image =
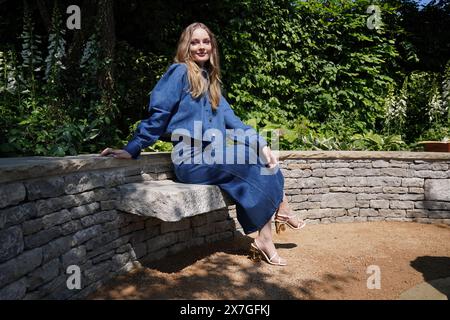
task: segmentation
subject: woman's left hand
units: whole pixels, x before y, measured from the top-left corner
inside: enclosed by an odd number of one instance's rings
[[[116,149],[110,148],[108,147],[101,152],[100,156],[108,156],[120,159],[131,159],[132,157],[127,151],[120,149]]]
[[[278,160],[277,158],[270,148],[271,147],[265,146],[262,150],[264,156],[267,162],[266,165],[269,168],[273,168],[277,166],[278,164]]]

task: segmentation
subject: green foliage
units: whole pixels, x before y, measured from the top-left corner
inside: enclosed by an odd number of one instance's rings
[[[22,63],[20,66],[20,71],[21,75],[19,78],[26,89],[22,93],[31,96],[33,105],[35,103],[34,99],[36,99],[38,82],[37,80],[40,74],[42,61],[42,54],[39,48],[42,42],[40,36],[35,34],[35,27],[29,9],[25,7],[23,23],[23,30],[20,36],[22,43],[22,52],[21,50]]]
[[[232,44],[224,49],[225,64],[224,83],[231,83],[228,94],[238,114],[245,119],[251,119],[255,127],[280,129],[286,134],[280,138],[280,148],[293,149],[304,149],[308,147],[342,150],[379,149],[391,150],[408,149],[407,143],[413,144],[423,131],[434,126],[449,127],[448,112],[448,82],[442,74],[416,71],[407,74],[401,69],[402,59],[411,62],[418,60],[414,47],[407,39],[408,34],[402,27],[402,17],[397,14],[403,4],[387,1],[377,3],[382,13],[382,24],[370,31],[367,26],[368,15],[365,11],[373,1],[293,1],[248,0],[235,10],[236,17],[231,22],[226,43]],[[395,40],[401,35],[401,43]]]
[[[356,150],[382,151],[391,151],[406,150],[407,148],[406,144],[402,139],[400,135],[391,135],[383,136],[369,131],[368,133],[355,135],[352,140],[352,144]]]
[[[66,56],[65,48],[64,29],[56,1],[52,17],[52,24],[47,46],[47,59],[42,60],[40,37],[36,33],[29,11],[25,9],[23,30],[20,38],[22,42],[21,62],[17,60],[13,51],[0,51],[0,69],[1,73],[0,88],[2,92],[0,109],[1,121],[0,153],[5,156],[28,155],[41,155],[60,156],[99,152],[101,146],[120,141],[119,137],[122,133],[112,121],[119,112],[115,102],[107,108],[102,104],[100,92],[96,82],[97,72],[105,62],[98,59],[97,35],[93,34],[81,60],[79,85],[75,95],[70,95],[68,83],[75,81],[71,74],[65,74],[64,60]]]
[[[117,37],[114,59],[103,59],[99,21],[81,45],[81,53],[69,65],[70,32],[66,34],[61,13],[55,1],[50,32],[44,44],[32,9],[24,8],[22,30],[15,35],[20,43],[0,44],[0,155],[51,155],[58,156],[100,152],[105,146],[121,147],[130,140],[140,120],[148,116],[149,93],[173,59],[174,50],[181,30],[193,21],[203,21],[217,34],[220,49],[224,94],[243,121],[256,128],[279,136],[279,147],[284,150],[405,150],[414,149],[418,140],[440,140],[449,136],[450,120],[450,65],[448,33],[438,31],[447,25],[450,6],[435,3],[421,13],[409,0],[308,0],[253,0],[212,2],[195,0],[188,5],[174,0],[155,0],[151,4],[143,1],[115,2]],[[107,94],[99,84],[99,75],[114,66],[114,85]],[[382,22],[373,29],[368,28],[368,21],[374,16],[366,10],[374,3],[381,11]],[[170,143],[160,141],[144,151],[171,151]]]
[[[316,134],[310,133],[307,135],[302,137],[302,150],[348,150],[348,146],[343,142],[339,141],[336,137],[332,136],[331,137],[327,137],[322,134]]]
[[[401,133],[405,131],[406,113],[408,100],[407,95],[407,79],[406,77],[398,94],[396,94],[394,84],[389,89],[388,94],[385,99],[385,123],[384,130],[388,133]]]
[[[448,126],[436,126],[431,128],[426,131],[421,135],[419,140],[422,141],[449,141],[450,139],[450,127]]]
[[[388,71],[398,56],[393,37],[383,29],[369,30],[366,25],[367,14],[365,12],[371,1],[332,1],[325,5],[320,1],[278,1],[264,0],[256,1],[246,0],[235,10],[240,13],[230,22],[230,29],[225,32],[229,45],[224,49],[225,67],[224,77],[226,83],[231,83],[228,95],[233,102],[237,112],[245,117],[258,119],[258,124],[263,126],[269,122],[282,123],[295,120],[300,114],[313,121],[323,122],[328,121],[338,113],[347,112],[353,116],[344,124],[352,125],[352,121],[363,121],[368,128],[375,128],[383,110],[383,95],[393,80]],[[386,15],[395,15],[392,9],[387,5],[382,7]]]
[[[307,135],[302,137],[302,150],[343,150],[388,151],[408,150],[408,147],[402,139],[400,135],[380,135],[370,131],[363,134],[356,134],[348,138],[342,138],[342,141],[336,136],[327,136],[322,133],[310,133]]]
[[[48,54],[45,60],[46,65],[44,78],[50,86],[48,88],[50,94],[56,95],[56,93],[52,92],[60,82],[60,77],[61,71],[65,68],[62,60],[65,55],[65,44],[66,42],[64,38],[65,34],[65,29],[62,25],[62,20],[58,8],[56,1],[54,7],[52,25],[48,41]]]
[[[405,135],[407,142],[412,143],[423,135],[425,131],[436,132],[436,128],[446,127],[450,126],[449,109],[450,102],[449,97],[449,83],[450,79],[444,71],[442,74],[422,71],[415,71],[406,76],[401,89],[397,90],[391,88],[385,100],[385,124],[384,131],[388,133],[395,133]]]
[[[173,148],[173,147],[172,143],[164,141],[158,140],[156,143],[149,147],[142,150],[144,152],[171,152]]]
[[[159,140],[151,146],[148,147],[142,150],[142,152],[167,152],[172,151],[173,147],[171,142],[168,142]],[[136,130],[140,122],[140,120],[130,126],[128,130],[129,134],[125,139],[121,141],[121,143],[124,147],[127,143],[127,142],[131,140],[133,136],[133,134]]]
[[[117,56],[116,60],[117,70],[116,74],[117,92],[117,102],[120,107],[120,112],[118,121],[123,124],[121,128],[123,132],[128,132],[130,123],[134,123],[136,120],[148,117],[148,111],[149,95],[151,90],[170,64],[171,58],[166,56],[143,52],[132,47],[125,42],[119,42],[117,46]]]

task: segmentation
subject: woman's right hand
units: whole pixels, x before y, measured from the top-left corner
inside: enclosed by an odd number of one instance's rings
[[[262,150],[262,152],[265,158],[266,164],[267,167],[271,169],[277,166],[278,164],[278,160],[276,156],[268,146],[264,146],[264,147]]]
[[[105,148],[101,153],[100,156],[107,156],[116,158],[121,159],[131,159],[132,157],[127,151],[120,149]]]

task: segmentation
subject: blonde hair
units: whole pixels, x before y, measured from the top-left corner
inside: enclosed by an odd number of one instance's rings
[[[218,108],[221,95],[221,87],[219,59],[217,43],[214,35],[205,24],[196,22],[185,28],[180,37],[175,58],[175,63],[185,63],[187,67],[190,87],[190,92],[194,99],[208,92],[211,105],[214,110]],[[209,60],[205,65],[207,72],[207,80],[206,82],[202,74],[202,70],[193,59],[190,53],[190,44],[193,32],[199,28],[204,29],[209,35],[211,43],[211,52]]]

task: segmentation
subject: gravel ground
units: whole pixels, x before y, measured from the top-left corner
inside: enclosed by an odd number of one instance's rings
[[[91,299],[284,299],[397,299],[402,292],[423,282],[450,276],[450,226],[395,222],[368,222],[366,223],[349,223],[308,225],[300,231],[288,230],[280,235],[274,235],[274,240],[280,255],[288,260],[288,266],[282,267],[270,265],[264,262],[255,263],[248,258],[248,251],[252,238],[243,236],[232,241],[226,241],[196,248],[191,248],[183,252],[153,263],[143,263],[143,267],[112,280],[88,298]],[[379,289],[375,279],[379,269]],[[368,283],[372,285],[372,289],[368,289]]]

